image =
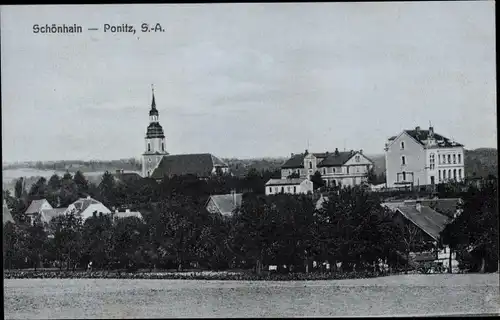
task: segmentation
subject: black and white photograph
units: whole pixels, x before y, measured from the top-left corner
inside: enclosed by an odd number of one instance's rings
[[[4,319],[228,318],[500,316],[495,1],[391,1],[382,2],[209,3],[0,5]]]

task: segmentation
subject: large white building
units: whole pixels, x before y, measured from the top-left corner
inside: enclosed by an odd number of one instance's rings
[[[291,158],[284,163],[281,168],[281,178],[284,179],[292,175],[302,178],[308,178],[315,174],[316,170],[320,173],[326,186],[350,186],[359,185],[367,181],[369,170],[373,167],[373,163],[370,159],[363,155],[362,151],[348,151],[340,152],[336,148],[334,152],[318,153],[310,153],[306,150],[304,154],[292,154]]]
[[[390,138],[385,147],[386,175],[387,187],[391,188],[401,186],[415,186],[432,185],[452,181],[461,181],[465,178],[464,163],[464,147],[463,145],[434,132],[434,128],[430,126],[429,130],[423,130],[417,127],[413,130],[405,130],[398,135]]]

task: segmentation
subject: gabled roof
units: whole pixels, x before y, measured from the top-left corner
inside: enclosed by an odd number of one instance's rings
[[[96,204],[100,204],[102,203],[92,198],[88,197],[89,198],[81,198],[73,203],[73,204],[78,211],[81,212],[85,211],[90,205]]]
[[[290,179],[270,179],[266,184],[266,186],[285,185],[298,185],[302,183],[303,181],[308,180],[305,178],[294,178]]]
[[[172,155],[164,156],[152,174],[151,177],[155,179],[161,179],[165,176],[171,176],[178,175],[176,176],[191,174],[200,177],[207,177],[211,175],[214,167],[227,167],[226,163],[209,153],[202,154],[190,154]]]
[[[46,199],[43,199],[39,200],[33,200],[28,208],[25,213],[28,214],[40,213],[42,205],[46,202],[48,203]]]
[[[210,201],[211,199],[222,215],[231,215],[235,209],[241,206],[242,202],[242,193],[236,193],[234,194],[212,195],[209,200]]]
[[[341,166],[344,164],[356,154],[356,152],[347,151],[343,151],[343,152],[334,153],[330,153],[326,158],[317,165],[317,167],[339,166]]]
[[[4,199],[3,208],[3,222],[4,226],[7,222],[15,223],[10,211]]]
[[[42,210],[42,220],[46,222],[46,223],[50,223],[51,220],[56,217],[64,215],[67,209],[68,208],[58,208],[54,209],[48,209]]]
[[[422,206],[426,206],[449,218],[453,218],[459,207],[461,200],[460,198],[444,198],[440,199],[428,199],[408,200],[394,201],[386,202],[381,204],[392,210],[394,210],[401,206],[415,206],[418,200]]]
[[[440,237],[440,233],[451,220],[447,217],[439,213],[427,206],[422,205],[420,211],[418,211],[416,205],[405,205],[399,206],[396,210],[400,212],[403,216],[412,222],[423,231],[437,241]]]
[[[422,141],[427,140],[427,139],[429,135],[429,130],[406,130],[404,131],[418,142],[423,145],[426,144]],[[454,147],[463,146],[463,145],[455,142],[454,145],[451,140],[439,134],[435,133],[434,134],[434,138],[437,142],[439,147]]]

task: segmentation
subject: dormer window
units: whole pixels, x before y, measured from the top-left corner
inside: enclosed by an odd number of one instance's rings
[[[405,148],[405,144],[403,140],[400,144],[401,150],[404,150]]]
[[[359,155],[355,157],[355,161],[358,162],[360,162],[360,156]]]

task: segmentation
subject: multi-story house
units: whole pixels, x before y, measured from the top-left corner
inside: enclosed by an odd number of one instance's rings
[[[373,162],[370,159],[363,155],[362,150],[356,151],[339,152],[336,148],[334,152],[318,153],[309,153],[307,149],[304,154],[292,154],[291,158],[284,163],[281,168],[281,178],[286,179],[287,177],[294,176],[302,178],[308,178],[313,175],[318,171],[321,175],[326,186],[350,186],[359,185],[367,181],[368,173],[373,166]]]
[[[401,186],[415,186],[432,185],[449,181],[461,181],[465,178],[464,163],[464,146],[456,142],[434,132],[434,128],[430,126],[429,130],[421,130],[419,126],[412,130],[405,130],[398,135],[390,138],[385,147],[386,175],[387,187],[391,188]]]

